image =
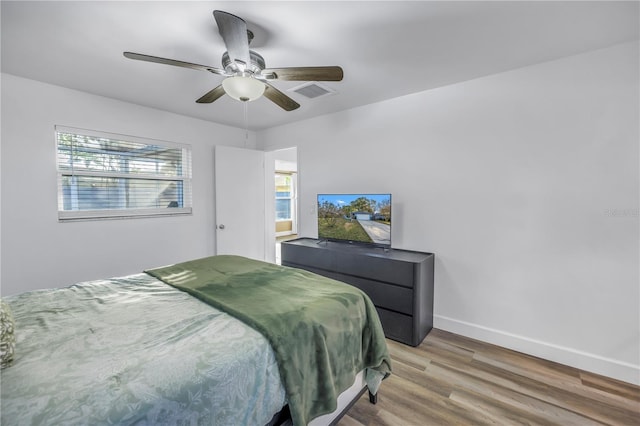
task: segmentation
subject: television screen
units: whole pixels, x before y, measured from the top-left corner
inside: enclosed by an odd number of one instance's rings
[[[371,244],[382,246],[391,246],[391,194],[318,194],[317,198],[318,226],[318,238],[322,240],[343,241]]]

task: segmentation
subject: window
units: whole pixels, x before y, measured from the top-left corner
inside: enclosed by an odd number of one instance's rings
[[[276,221],[292,220],[293,214],[293,198],[294,194],[293,183],[293,177],[291,174],[276,172],[275,177],[275,195]]]
[[[191,213],[191,151],[189,146],[167,142],[56,126],[58,178],[58,214],[60,220],[134,217]]]

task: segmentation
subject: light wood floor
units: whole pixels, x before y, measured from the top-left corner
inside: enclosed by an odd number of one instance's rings
[[[382,384],[376,405],[370,404],[366,393],[337,425],[342,426],[383,425],[397,426],[462,425],[505,425],[518,424],[553,425],[640,425],[640,387],[519,353],[447,332],[433,329],[422,344],[415,348],[387,340],[392,359],[393,374]]]

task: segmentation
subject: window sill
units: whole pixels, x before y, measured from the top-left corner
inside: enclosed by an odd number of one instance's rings
[[[58,218],[59,222],[87,221],[96,220],[128,219],[165,217],[170,216],[183,216],[192,214],[192,208],[174,208],[152,209],[126,210],[98,210],[76,211],[58,211]]]

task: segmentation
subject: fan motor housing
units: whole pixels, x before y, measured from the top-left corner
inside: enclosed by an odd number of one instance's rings
[[[254,51],[250,50],[250,64],[248,64],[244,70],[244,72],[255,74],[259,74],[266,67],[264,59],[262,56]],[[243,70],[239,68],[238,64],[230,59],[228,52],[224,52],[222,56],[222,65],[225,71],[234,74]]]

